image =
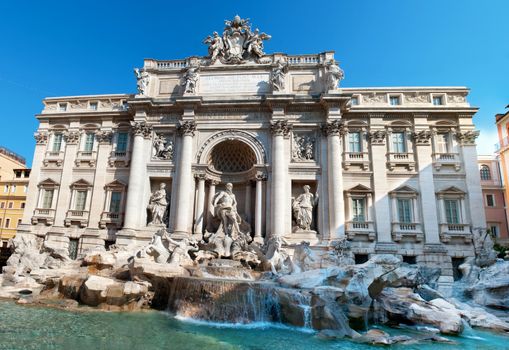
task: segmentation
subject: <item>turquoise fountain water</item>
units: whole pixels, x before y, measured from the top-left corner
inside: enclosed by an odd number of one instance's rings
[[[108,349],[170,349],[174,350],[183,349],[268,349],[277,350],[304,349],[308,350],[319,349],[375,349],[380,347],[358,344],[348,340],[325,340],[318,338],[314,332],[307,330],[299,330],[265,323],[245,326],[223,325],[179,320],[166,313],[153,311],[136,313],[113,313],[90,311],[75,311],[71,312],[48,308],[18,306],[11,302],[0,302],[0,349],[71,349],[75,350]],[[393,347],[400,349],[509,349],[509,337],[486,332],[471,330],[466,336],[449,338],[457,342],[457,345],[443,344],[419,344]],[[384,329],[392,334],[409,334],[409,331],[400,331]]]

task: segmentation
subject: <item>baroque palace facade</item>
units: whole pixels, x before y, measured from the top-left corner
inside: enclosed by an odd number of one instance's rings
[[[472,231],[486,228],[475,143],[478,134],[471,120],[476,111],[467,101],[468,89],[463,87],[339,88],[343,74],[331,52],[309,55],[263,54],[263,42],[271,36],[251,30],[248,21],[237,18],[226,22],[225,32],[206,37],[210,55],[179,60],[145,60],[143,69],[135,69],[139,94],[76,96],[45,99],[36,134],[36,144],[25,214],[18,232],[35,234],[69,247],[76,255],[93,246],[113,244],[122,245],[148,241],[156,230],[165,225],[175,238],[190,236],[200,238],[216,230],[218,220],[215,200],[229,182],[233,186],[235,214],[256,242],[279,235],[287,248],[306,240],[318,251],[323,251],[335,241],[347,237],[358,262],[375,253],[401,254],[407,262],[442,267],[443,282],[452,281],[452,264],[474,254]]]

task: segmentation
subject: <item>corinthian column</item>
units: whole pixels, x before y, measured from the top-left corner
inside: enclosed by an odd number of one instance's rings
[[[322,128],[323,133],[327,136],[327,155],[328,168],[329,218],[330,235],[329,239],[333,240],[333,239],[345,236],[345,230],[344,226],[345,218],[344,214],[343,183],[341,160],[341,142],[340,138],[344,133],[344,128],[343,123],[339,120],[334,120],[324,125]]]
[[[256,176],[256,186],[255,209],[255,221],[254,228],[255,226],[254,237],[254,241],[258,243],[263,244],[262,231],[262,202],[263,198],[262,187],[262,181],[266,180],[266,175],[260,172]]]
[[[153,129],[144,122],[135,122],[132,127],[134,136],[132,154],[130,164],[129,183],[128,187],[125,214],[124,228],[129,229],[135,229],[139,227],[140,214],[145,208],[142,196],[144,188],[145,174],[144,143],[144,138],[149,138]]]
[[[284,138],[289,136],[292,126],[285,120],[278,120],[271,123],[272,141],[272,178],[271,184],[272,189],[271,193],[272,195],[271,206],[272,210],[271,217],[271,234],[274,236],[283,236],[285,233],[285,218],[286,210],[285,205],[287,204],[286,195],[287,167],[287,163],[285,158],[284,145]]]
[[[186,121],[178,126],[178,131],[182,138],[178,168],[177,169],[177,194],[174,233],[179,234],[190,234],[190,229],[189,225],[192,212],[192,207],[190,201],[191,197],[188,192],[191,191],[193,178],[192,173],[192,143],[197,124],[193,121]]]
[[[205,174],[194,174],[198,181],[198,191],[196,203],[195,218],[195,224],[194,233],[198,235],[202,234],[204,218],[205,194]]]

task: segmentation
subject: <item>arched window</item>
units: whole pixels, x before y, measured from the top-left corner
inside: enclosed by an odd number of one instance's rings
[[[481,180],[489,180],[491,179],[491,175],[490,168],[486,165],[482,165],[480,169],[480,174]]]

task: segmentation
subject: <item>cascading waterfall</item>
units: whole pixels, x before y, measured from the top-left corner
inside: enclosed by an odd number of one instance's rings
[[[183,317],[206,321],[234,323],[269,322],[281,322],[280,306],[276,291],[272,283],[210,279],[187,277],[174,277],[168,301],[168,309],[177,315]]]

